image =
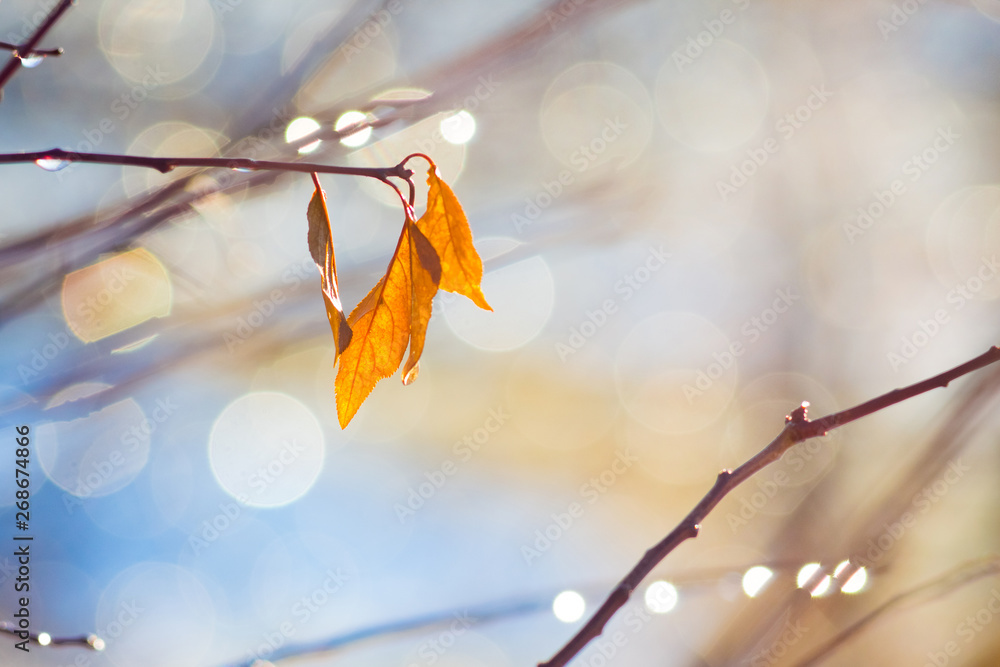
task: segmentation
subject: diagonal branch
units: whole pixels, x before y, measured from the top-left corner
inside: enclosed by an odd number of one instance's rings
[[[993,346],[985,353],[957,367],[921,382],[889,392],[857,406],[811,421],[805,416],[808,403],[804,403],[787,417],[785,427],[767,446],[735,470],[724,470],[720,472],[714,485],[689,514],[662,540],[650,549],[620,582],[602,605],[570,641],[549,661],[540,663],[538,667],[563,667],[591,641],[601,635],[606,624],[628,600],[633,592],[658,563],[683,542],[698,535],[701,523],[710,512],[728,493],[757,472],[777,460],[792,446],[805,440],[824,435],[831,430],[936,388],[945,387],[953,380],[1000,360],[1000,347]]]
[[[54,25],[70,6],[74,5],[76,0],[61,0],[25,43],[13,49],[12,57],[0,72],[0,96],[6,83],[10,80],[21,65],[21,58],[26,55],[34,55],[35,48],[44,36]]]

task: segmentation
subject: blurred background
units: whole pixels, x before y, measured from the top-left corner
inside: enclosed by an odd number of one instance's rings
[[[802,400],[814,419],[943,371],[997,345],[1000,280],[1000,5],[996,2],[599,2],[278,2],[274,0],[108,0],[76,4],[40,44],[65,55],[24,62],[0,101],[0,154],[49,149],[190,157],[227,156],[388,167],[417,150],[431,155],[465,207],[486,269],[482,287],[494,313],[445,292],[437,296],[418,382],[404,388],[397,375],[380,383],[346,431],[336,425],[332,336],[306,240],[307,175],[208,169],[155,170],[88,164],[0,165],[0,452],[0,526],[14,536],[14,426],[31,428],[31,629],[57,637],[89,636],[101,652],[80,644],[16,650],[10,634],[0,639],[0,663],[14,665],[261,665],[498,666],[536,664],[560,648],[634,563],[696,504],[722,468],[737,466],[770,441]],[[819,651],[828,664],[996,665],[1000,660],[1000,598],[997,371],[987,369],[794,449],[727,497],[702,525],[701,535],[666,558],[575,665],[794,665]],[[393,191],[372,179],[325,175],[344,305],[352,309],[386,267],[403,219]],[[23,43],[55,2],[7,0],[0,5],[0,41]],[[16,612],[14,548],[0,548],[0,620]],[[878,617],[833,652],[822,649],[838,632],[874,613]]]

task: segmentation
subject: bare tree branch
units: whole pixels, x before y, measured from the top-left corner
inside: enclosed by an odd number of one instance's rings
[[[46,633],[41,633],[29,633],[29,640],[40,646],[78,646],[99,651],[103,650],[105,642],[95,634],[72,637],[52,637]],[[22,632],[13,622],[0,621],[0,632],[20,637]]]
[[[259,171],[279,171],[309,173],[322,173],[370,177],[386,182],[389,177],[397,177],[408,181],[414,172],[405,168],[405,160],[392,167],[377,168],[349,167],[306,163],[257,160],[244,158],[204,158],[136,156],[94,153],[80,153],[54,148],[44,151],[9,154],[0,154],[0,164],[52,161],[62,163],[81,162],[150,168],[165,173],[180,167],[224,168],[236,170]]]
[[[74,5],[76,0],[61,0],[25,43],[16,47],[12,51],[12,57],[0,72],[0,100],[2,100],[2,91],[7,82],[11,79],[21,66],[21,58],[26,55],[30,56],[35,54],[35,48],[44,36],[54,25],[70,6]]]
[[[926,594],[937,596],[949,593],[971,582],[1000,573],[1000,555],[994,555],[968,563],[964,563],[931,580],[893,596],[857,621],[844,629],[797,664],[797,667],[805,667],[818,664],[826,659],[841,646],[887,613],[913,598]]]
[[[943,388],[956,379],[1000,360],[1000,347],[993,346],[985,353],[957,367],[921,382],[889,392],[857,406],[811,421],[806,417],[808,403],[804,403],[787,417],[785,427],[767,446],[738,468],[720,472],[714,485],[689,514],[660,542],[648,550],[642,558],[619,583],[606,600],[590,619],[566,645],[549,661],[540,663],[538,667],[563,667],[591,641],[602,634],[604,626],[628,600],[633,592],[658,563],[683,542],[698,535],[701,523],[718,503],[731,491],[757,472],[777,460],[792,446],[805,440],[824,435],[831,430],[936,388]]]
[[[46,57],[50,56],[57,57],[63,54],[63,48],[47,49],[36,49],[29,52],[23,52],[19,45],[3,41],[0,41],[0,49],[8,50],[22,58],[27,57]]]

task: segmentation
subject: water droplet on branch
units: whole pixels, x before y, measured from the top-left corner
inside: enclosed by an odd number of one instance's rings
[[[71,161],[49,158],[41,158],[35,161],[36,165],[47,171],[54,172],[63,169],[69,165]]]
[[[21,57],[19,58],[21,66],[28,68],[33,68],[38,66],[44,60],[44,56],[28,56],[26,57]]]

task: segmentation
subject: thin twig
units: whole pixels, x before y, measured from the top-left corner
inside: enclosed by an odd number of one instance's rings
[[[936,376],[901,389],[897,389],[859,405],[814,421],[808,420],[806,413],[808,404],[804,403],[787,417],[785,427],[771,443],[735,470],[724,470],[720,472],[714,485],[689,514],[660,542],[651,548],[619,583],[606,600],[590,619],[566,645],[549,661],[540,663],[538,667],[563,667],[591,641],[601,635],[606,624],[628,600],[633,592],[658,563],[683,542],[698,535],[701,522],[726,495],[749,477],[780,458],[790,447],[802,441],[823,435],[833,429],[936,388],[945,387],[953,380],[1000,360],[1000,347],[993,346],[985,353],[963,364]]]
[[[103,640],[95,635],[85,635],[74,637],[52,637],[45,633],[29,633],[29,640],[34,643],[40,646],[54,646],[58,645],[73,646],[79,646],[99,651],[103,650],[105,644]],[[0,621],[0,632],[10,634],[22,638],[21,631],[13,622]]]
[[[33,54],[35,48],[44,36],[54,25],[68,8],[74,4],[76,0],[61,0],[25,43],[15,48],[11,58],[6,65],[0,72],[0,94],[3,88],[21,66],[21,59],[24,54]]]
[[[907,590],[892,597],[823,644],[796,665],[796,667],[807,667],[818,664],[827,658],[838,648],[882,616],[910,599],[932,591],[935,596],[944,595],[978,579],[1000,573],[1000,556],[994,555],[986,558],[963,564],[929,581]]]
[[[369,177],[389,183],[388,178],[393,176],[408,181],[414,172],[405,168],[405,160],[395,166],[374,168],[340,166],[292,162],[257,160],[245,158],[204,158],[136,156],[113,154],[75,152],[57,148],[42,151],[8,154],[0,154],[0,164],[25,163],[47,160],[63,162],[80,162],[148,168],[164,173],[183,167],[220,168],[253,171],[279,171],[309,173],[323,173]]]
[[[56,57],[61,56],[64,52],[62,48],[48,49],[36,49],[29,52],[23,52],[20,46],[8,42],[0,41],[0,49],[8,50],[15,53],[21,58],[30,57],[47,57],[51,56]]]

